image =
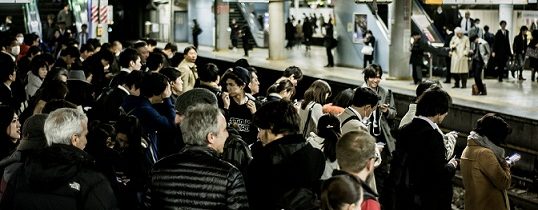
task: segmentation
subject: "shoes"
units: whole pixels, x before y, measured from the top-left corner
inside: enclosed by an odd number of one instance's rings
[[[454,86],[451,88],[460,88],[460,86]]]
[[[487,95],[487,93],[483,92],[479,92],[478,95]]]
[[[517,79],[522,80],[526,80],[526,78],[520,77]]]
[[[514,79],[515,77],[515,71],[511,71],[511,74]]]
[[[450,84],[452,82],[448,81],[444,81],[443,83]]]
[[[460,87],[463,89],[464,89],[467,87],[465,86]]]
[[[326,64],[328,65],[323,66],[326,67],[334,67],[334,65]]]

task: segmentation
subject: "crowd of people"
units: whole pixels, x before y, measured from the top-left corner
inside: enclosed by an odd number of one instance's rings
[[[504,150],[499,146],[511,132],[510,126],[497,114],[488,114],[481,118],[468,138],[468,145],[461,157],[461,166],[454,151],[457,134],[453,132],[444,134],[438,126],[448,114],[451,98],[440,85],[430,81],[418,81],[416,103],[410,104],[409,111],[398,125],[392,91],[380,84],[383,71],[379,65],[371,64],[364,69],[362,86],[335,93],[327,81],[317,80],[310,85],[299,102],[294,103],[297,84],[304,77],[301,68],[294,66],[287,67],[278,81],[267,81],[259,78],[256,69],[244,59],[237,60],[232,68],[222,69],[212,63],[197,63],[197,47],[189,46],[179,53],[176,44],[168,43],[163,49],[157,48],[155,40],[141,40],[131,43],[116,41],[102,44],[96,39],[81,40],[71,36],[58,40],[53,51],[41,45],[40,37],[34,34],[25,34],[22,43],[16,34],[2,35],[0,61],[0,126],[2,130],[0,138],[1,209],[368,209],[451,209],[452,181],[456,168],[461,167],[466,192],[465,208],[490,209],[509,209],[506,190],[510,185],[510,165],[504,159]],[[272,84],[267,90],[260,90],[260,82]]]
[[[453,77],[455,81],[453,88],[467,88],[467,79],[469,76],[474,77],[475,83],[473,93],[475,95],[486,95],[487,91],[485,86],[482,81],[483,77],[496,77],[500,83],[509,76],[509,72],[514,79],[521,81],[526,80],[523,76],[523,69],[532,69],[531,81],[536,81],[536,72],[538,69],[538,57],[537,53],[538,45],[538,31],[534,22],[531,26],[522,25],[518,34],[510,42],[510,33],[507,29],[507,22],[503,20],[499,22],[499,29],[494,33],[490,32],[490,27],[487,25],[481,26],[479,18],[472,18],[470,12],[466,11],[463,16],[458,16],[459,12],[445,12],[440,5],[432,16],[433,20],[433,24],[445,41],[446,53],[434,53],[444,58],[442,63],[446,66],[446,79],[444,83],[451,83]],[[413,35],[414,39],[412,45],[412,58],[410,62],[413,66],[413,78],[416,84],[422,79],[421,64],[422,60],[421,56],[426,51],[430,51],[418,33]]]

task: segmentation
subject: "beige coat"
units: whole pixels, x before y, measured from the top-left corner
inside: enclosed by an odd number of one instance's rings
[[[181,78],[183,82],[183,89],[181,93],[180,94],[190,90],[194,88],[196,80],[197,80],[198,76],[196,66],[196,64],[183,59],[183,61],[179,64],[178,68],[181,73]]]
[[[461,172],[465,189],[465,209],[468,210],[506,210],[510,209],[507,196],[506,191],[510,186],[511,180],[511,176],[510,169],[506,166],[502,167],[491,149],[480,146],[473,140],[469,139],[467,142],[467,146],[463,152],[461,158]]]
[[[458,74],[468,73],[469,71],[469,61],[467,56],[469,52],[470,48],[470,44],[469,40],[467,36],[462,36],[462,38],[458,38],[457,36],[454,36],[451,41],[450,44],[450,48],[456,50],[452,50],[450,54],[451,58],[451,73]]]

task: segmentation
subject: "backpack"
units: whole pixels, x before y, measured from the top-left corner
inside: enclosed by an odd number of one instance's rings
[[[281,198],[277,201],[276,205],[276,209],[295,210],[315,210],[320,209],[320,204],[319,200],[316,195],[312,190],[305,188],[295,188],[290,190],[283,194]]]

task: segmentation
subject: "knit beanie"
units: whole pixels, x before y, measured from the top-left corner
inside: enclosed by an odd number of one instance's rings
[[[195,88],[193,89],[188,91],[184,93],[177,97],[175,104],[175,108],[178,114],[183,115],[187,109],[188,107],[196,105],[202,103],[207,104],[211,104],[217,106],[217,99],[215,95],[210,91],[204,88]]]
[[[28,118],[25,122],[22,128],[22,138],[18,146],[18,150],[35,150],[45,148],[47,145],[47,141],[44,132],[44,127],[45,121],[48,115],[46,114],[37,114]]]

